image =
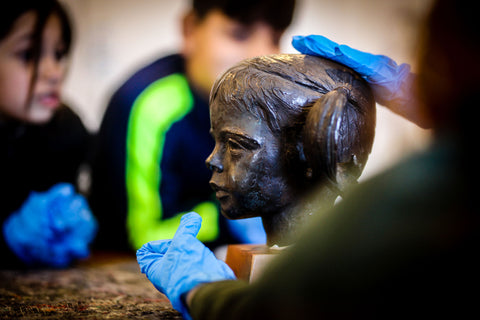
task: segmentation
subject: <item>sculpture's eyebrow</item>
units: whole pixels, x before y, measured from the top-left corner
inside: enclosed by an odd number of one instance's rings
[[[260,143],[255,139],[249,136],[243,132],[239,132],[235,130],[231,129],[225,129],[220,132],[220,136],[222,139],[226,139],[233,138],[249,149],[254,150],[260,148]]]

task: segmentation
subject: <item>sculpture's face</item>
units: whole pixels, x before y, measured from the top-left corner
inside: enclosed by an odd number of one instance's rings
[[[240,112],[214,101],[210,106],[211,124],[211,132],[215,142],[215,148],[206,161],[207,166],[212,170],[212,177],[210,183],[220,203],[222,214],[231,219],[246,218],[254,216],[274,214],[290,203],[292,199],[291,191],[286,180],[282,165],[282,149],[280,145],[280,137],[273,135],[268,126],[261,120],[246,112]]]

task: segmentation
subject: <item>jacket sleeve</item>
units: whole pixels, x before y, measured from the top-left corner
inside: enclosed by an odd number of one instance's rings
[[[127,217],[127,227],[130,244],[135,248],[140,248],[144,243],[154,240],[172,238],[179,224],[183,211],[169,218],[163,216],[162,207],[162,201],[159,191],[162,175],[159,164],[163,155],[166,134],[172,124],[186,115],[192,108],[192,96],[186,78],[180,74],[173,74],[156,81],[146,88],[135,100],[128,123],[126,145],[126,184],[128,212]],[[218,217],[218,210],[216,204],[211,201],[205,201],[196,205],[192,210],[201,215],[205,222],[197,237],[202,241],[213,241],[219,234]]]

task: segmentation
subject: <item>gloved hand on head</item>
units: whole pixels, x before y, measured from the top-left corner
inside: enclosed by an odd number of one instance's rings
[[[422,127],[428,127],[429,125],[419,109],[414,92],[415,75],[410,72],[410,66],[404,63],[399,65],[392,59],[384,55],[376,55],[354,49],[346,45],[336,43],[320,35],[309,35],[307,36],[294,36],[292,42],[293,47],[300,52],[304,54],[319,56],[329,59],[349,67],[355,71],[367,81],[371,87],[377,102],[382,105]]]
[[[95,237],[97,230],[97,223],[89,208],[86,199],[75,191],[72,185],[65,183],[59,183],[45,192],[32,192],[19,210],[11,214],[5,221],[3,225],[3,234],[6,242],[13,252],[25,263],[30,266],[42,266],[62,268],[70,265],[73,260],[87,257],[89,253],[89,244]]]
[[[137,260],[140,266],[141,270],[158,290],[166,295],[171,302],[173,307],[180,312],[187,319],[191,319],[184,301],[186,294],[195,287],[202,283],[224,280],[232,280],[236,278],[232,270],[222,261],[217,259],[213,253],[201,242],[196,238],[201,226],[201,217],[193,211],[184,215],[181,220],[180,225],[172,240],[162,240],[152,241],[145,244],[137,251]]]

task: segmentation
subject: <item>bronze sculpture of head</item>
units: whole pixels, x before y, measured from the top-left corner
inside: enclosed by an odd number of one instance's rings
[[[358,179],[365,165],[372,147],[375,127],[375,103],[370,88],[364,80],[349,68],[325,59],[301,54],[278,54],[247,59],[229,69],[216,81],[210,96],[211,131],[216,143],[213,151],[206,161],[207,165],[212,171],[210,183],[220,203],[222,214],[228,218],[235,219],[261,216],[267,235],[268,244],[288,245],[291,234],[308,216],[308,210],[300,210],[307,195],[314,191],[317,205],[329,207],[344,190]]]

